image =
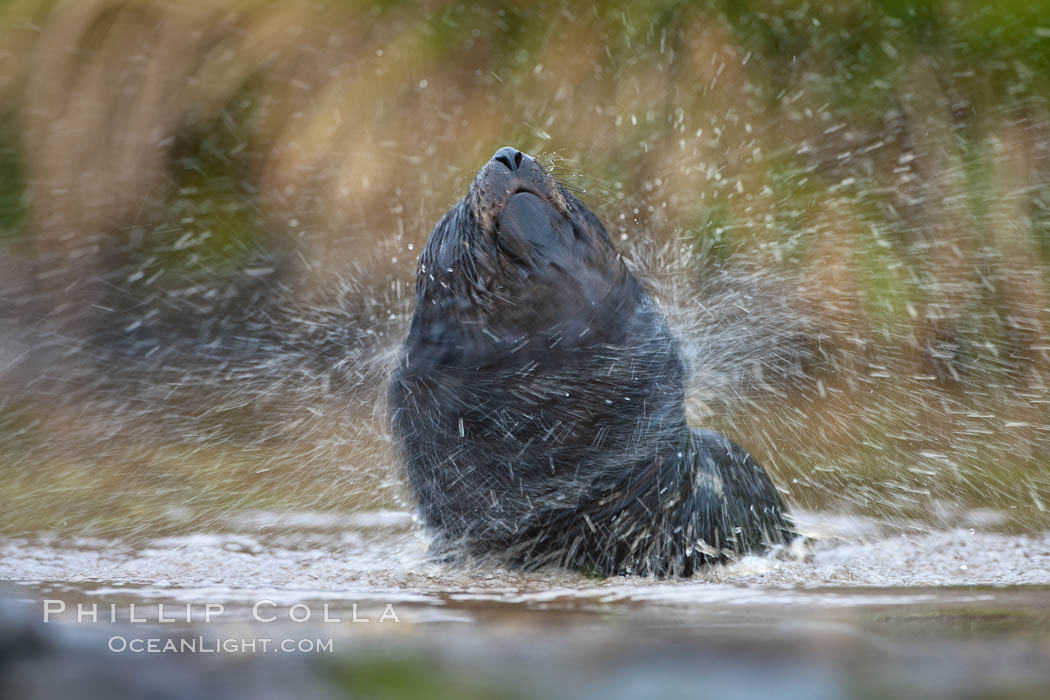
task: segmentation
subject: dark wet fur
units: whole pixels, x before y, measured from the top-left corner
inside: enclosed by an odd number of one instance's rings
[[[450,210],[432,232],[420,260],[416,310],[389,393],[395,437],[425,524],[436,536],[436,551],[496,556],[526,569],[551,564],[602,574],[690,575],[700,566],[789,541],[793,535],[782,500],[762,468],[747,453],[720,434],[687,427],[684,406],[685,369],[675,340],[654,301],[627,269],[596,216],[529,159],[529,170],[511,183],[497,162],[486,165],[467,196]],[[530,194],[508,203],[507,193],[525,182]]]

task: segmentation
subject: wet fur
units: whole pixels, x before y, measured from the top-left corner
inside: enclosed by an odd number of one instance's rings
[[[499,216],[508,204],[501,172],[482,170],[467,196],[450,210],[433,230],[419,261],[416,310],[389,393],[395,439],[426,526],[437,535],[436,551],[492,555],[528,569],[550,564],[605,574],[688,575],[701,565],[788,540],[792,536],[783,503],[763,470],[746,452],[721,435],[687,427],[684,406],[685,369],[675,339],[651,297],[628,270],[596,215],[536,166],[528,182],[549,207],[550,227],[500,227]]]

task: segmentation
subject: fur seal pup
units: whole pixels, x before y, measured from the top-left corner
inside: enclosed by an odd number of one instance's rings
[[[426,527],[436,535],[433,550],[445,554],[492,555],[509,564],[528,568],[555,565],[603,575],[689,576],[700,566],[789,541],[794,535],[784,503],[763,469],[747,452],[720,434],[687,426],[684,403],[685,369],[676,341],[655,302],[628,269],[598,218],[529,156],[505,146],[481,169],[465,197],[448,211],[432,231],[419,260],[414,317],[388,391],[394,439]]]

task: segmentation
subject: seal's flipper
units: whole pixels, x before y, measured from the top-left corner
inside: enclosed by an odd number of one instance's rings
[[[693,428],[691,432],[692,448],[689,453],[694,471],[695,496],[699,510],[704,513],[711,526],[709,546],[715,551],[738,554],[778,544],[786,544],[797,537],[781,496],[765,471],[749,453],[726,437],[713,431]]]

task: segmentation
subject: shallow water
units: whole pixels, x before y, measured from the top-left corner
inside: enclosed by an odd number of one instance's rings
[[[981,692],[1007,692],[1034,697],[1050,686],[1050,535],[1021,536],[966,529],[933,532],[856,517],[817,513],[799,513],[800,528],[810,539],[789,549],[711,569],[690,580],[670,581],[630,578],[595,579],[563,572],[519,573],[481,564],[472,569],[455,568],[426,558],[427,542],[410,513],[395,511],[356,513],[274,513],[258,511],[229,517],[225,531],[156,538],[67,540],[40,535],[0,541],[0,579],[10,582],[3,595],[39,622],[44,600],[62,601],[66,610],[50,616],[64,625],[34,623],[38,629],[60,630],[68,645],[102,654],[114,636],[171,637],[198,635],[332,640],[351,686],[380,667],[379,678],[420,675],[426,682],[459,693],[464,678],[527,696],[633,697],[680,693],[699,684],[727,698],[774,692],[784,697],[833,697],[908,692],[955,698]],[[312,665],[300,666],[282,656],[290,677],[329,678]],[[76,605],[99,605],[99,620],[76,623]],[[206,622],[206,606],[218,604],[223,611]],[[144,670],[160,662],[141,654]],[[379,622],[389,605],[397,617]]]
[[[95,538],[63,539],[43,535],[0,540],[0,579],[31,585],[62,585],[120,590],[143,599],[198,601],[217,596],[229,601],[258,597],[262,589],[292,600],[329,596],[375,600],[394,594],[414,603],[444,606],[449,600],[528,604],[553,599],[582,602],[668,604],[738,602],[764,604],[793,602],[791,596],[814,587],[870,589],[904,587],[1050,585],[1050,535],[1013,535],[970,529],[931,531],[918,524],[886,523],[864,517],[800,512],[795,517],[806,539],[763,556],[748,556],[728,566],[712,567],[690,580],[670,581],[624,577],[596,579],[565,572],[525,574],[482,563],[467,569],[448,566],[427,557],[427,539],[410,512],[384,510],[352,513],[293,512],[289,513],[249,512],[228,516],[223,531],[154,538],[104,539]],[[806,593],[804,600],[819,601]]]

